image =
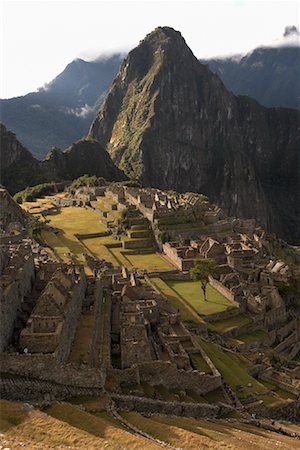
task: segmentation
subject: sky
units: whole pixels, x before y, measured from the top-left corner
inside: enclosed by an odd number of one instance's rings
[[[21,95],[34,91],[57,76],[72,60],[79,57],[90,61],[103,53],[108,54],[112,52],[127,51],[136,46],[151,31],[158,26],[170,26],[180,31],[195,55],[200,58],[248,52],[258,46],[272,44],[281,37],[286,25],[299,25],[300,6],[299,1],[249,0],[245,1],[213,0],[208,1],[200,0],[188,1],[160,0],[142,1],[112,0],[108,1],[40,0],[31,1],[23,0],[0,0],[1,10],[0,32],[1,36],[1,57],[0,98],[8,98]]]

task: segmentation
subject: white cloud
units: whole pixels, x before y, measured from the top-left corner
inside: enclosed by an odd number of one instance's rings
[[[74,115],[77,117],[85,118],[85,117],[89,115],[95,111],[95,107],[92,107],[86,104],[83,107],[73,108],[64,107],[62,110],[67,114]]]

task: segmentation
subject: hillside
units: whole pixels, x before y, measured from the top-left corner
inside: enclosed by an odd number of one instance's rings
[[[270,107],[277,107],[281,106],[291,108],[300,109],[300,47],[290,47],[272,48],[262,47],[254,50],[242,58],[233,57],[221,59],[215,59],[201,60],[202,63],[208,64],[211,70],[219,75],[226,87],[236,95],[247,95],[252,97],[265,106]]]
[[[79,59],[72,61],[56,78],[36,92],[14,98],[0,100],[1,121],[5,123],[7,127],[15,132],[23,144],[30,149],[37,158],[42,159],[46,154],[48,149],[54,146],[64,148],[85,135],[106,93],[113,78],[116,74],[123,58],[119,53],[108,57],[99,57],[96,61],[89,62]]]
[[[226,89],[220,78],[197,60],[179,32],[167,27],[159,27],[145,38],[138,47],[131,51],[122,66],[90,130],[90,136],[99,141],[102,146],[108,150],[114,162],[130,177],[137,177],[144,185],[181,191],[194,191],[204,193],[226,210],[227,214],[245,217],[255,217],[261,225],[294,243],[299,242],[299,177],[299,138],[300,112],[281,108],[271,109],[264,108],[251,98],[235,96]]]
[[[73,144],[64,151],[54,147],[48,154],[44,161],[39,161],[18,141],[15,134],[10,131],[2,124],[0,124],[1,152],[1,175],[0,182],[13,194],[27,187],[50,181],[72,180],[82,175],[94,175],[105,178],[112,181],[118,181],[126,179],[125,174],[115,166],[108,154],[101,146],[98,142],[91,140],[81,140]]]

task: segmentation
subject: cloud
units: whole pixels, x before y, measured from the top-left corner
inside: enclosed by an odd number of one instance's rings
[[[274,41],[269,45],[265,45],[268,47],[300,47],[300,34],[299,30],[296,26],[292,25],[288,25],[290,26],[286,26],[283,34],[281,38]]]
[[[86,103],[83,107],[73,108],[64,107],[62,110],[67,114],[74,115],[77,117],[84,118],[95,111],[95,107],[92,107],[87,104]]]

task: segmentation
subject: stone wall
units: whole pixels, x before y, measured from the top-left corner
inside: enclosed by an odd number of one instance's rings
[[[69,386],[102,388],[104,383],[103,371],[95,368],[86,368],[82,369],[72,365],[73,364],[63,364],[57,361],[57,359],[52,355],[34,354],[2,353],[0,353],[0,363],[1,371],[40,380],[44,380],[66,385]]]
[[[245,306],[240,307],[240,304],[238,308],[233,306],[224,311],[221,312],[208,315],[205,316],[205,321],[210,322],[215,322],[217,321],[226,319],[239,315],[245,311]]]
[[[186,417],[196,418],[210,418],[212,419],[217,417],[221,411],[221,407],[217,405],[204,404],[200,403],[171,402],[167,402],[159,400],[154,400],[140,397],[112,394],[112,398],[118,410],[134,411],[146,414],[156,414]]]
[[[135,365],[131,368],[122,370],[116,369],[111,369],[110,374],[121,383],[136,384],[143,382],[149,383],[151,385],[162,385],[169,389],[191,389],[201,395],[213,391],[221,386],[221,379],[220,375],[211,375],[192,370],[188,371],[178,369],[176,365],[168,361],[152,361]]]
[[[31,401],[43,401],[66,400],[72,397],[79,396],[89,396],[96,397],[103,394],[103,389],[95,387],[80,387],[55,383],[53,382],[37,380],[30,380],[25,378],[15,379],[0,379],[0,394],[2,399],[17,401],[22,401],[26,402]]]
[[[35,272],[33,256],[31,250],[21,247],[19,256],[20,260],[18,260],[18,254],[8,262],[12,265],[5,268],[0,278],[0,351],[4,351],[10,340],[13,330],[15,321],[25,296],[31,291],[35,276]]]
[[[59,344],[57,349],[55,353],[58,359],[63,362],[67,361],[69,355],[76,331],[79,319],[82,309],[82,305],[85,294],[86,288],[86,279],[85,275],[82,270],[77,284],[75,284],[72,293],[72,297],[66,317],[62,325],[62,329],[59,340]]]

